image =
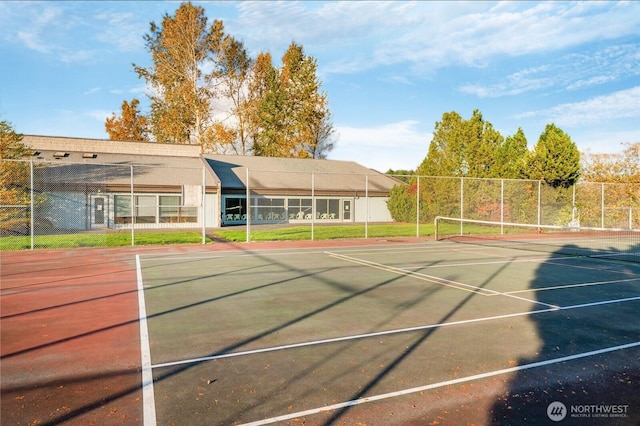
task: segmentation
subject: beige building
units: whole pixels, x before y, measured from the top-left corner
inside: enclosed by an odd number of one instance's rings
[[[216,227],[243,224],[292,223],[323,223],[388,222],[393,221],[386,205],[390,189],[399,181],[353,162],[345,161],[200,154],[198,146],[25,135],[22,143],[34,150],[34,186],[44,193],[40,217],[60,229],[130,228],[132,223],[136,228]]]

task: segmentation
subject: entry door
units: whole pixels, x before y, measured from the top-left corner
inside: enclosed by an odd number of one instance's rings
[[[351,221],[351,200],[343,200],[343,212],[342,217],[344,221]]]
[[[98,226],[96,227],[104,226],[105,222],[105,197],[93,197],[93,225]]]

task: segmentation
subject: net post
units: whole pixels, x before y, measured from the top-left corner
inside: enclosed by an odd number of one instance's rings
[[[439,239],[439,232],[438,228],[439,216],[436,216],[434,219],[434,235],[435,241],[438,241]]]

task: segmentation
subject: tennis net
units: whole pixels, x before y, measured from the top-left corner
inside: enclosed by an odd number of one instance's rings
[[[564,226],[514,223],[445,217],[437,216],[435,220],[435,239],[453,241],[471,244],[486,244],[507,247],[515,249],[588,257],[611,259],[640,263],[640,229],[581,227],[577,224]]]

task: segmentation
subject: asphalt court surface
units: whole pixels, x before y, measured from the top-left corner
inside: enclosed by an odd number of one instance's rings
[[[596,370],[603,365],[614,375],[631,371],[634,378],[640,367],[640,265],[500,248],[440,242],[408,245],[326,249],[275,250],[138,256],[138,281],[143,293],[143,355],[148,344],[144,400],[145,422],[161,424],[381,424],[405,424],[443,420],[453,411],[448,404],[473,404],[475,398],[484,402],[474,411],[467,411],[461,420],[483,424],[508,424],[520,415],[546,420],[547,399],[560,398],[557,383],[579,380],[609,380]],[[627,396],[628,387],[639,384],[630,380],[623,388],[611,388],[609,404],[629,403],[621,424],[640,422],[640,407]],[[539,394],[519,413],[506,413],[496,395],[509,398],[524,386]],[[590,404],[589,396],[574,396],[566,404]],[[536,386],[532,372],[545,372]]]

